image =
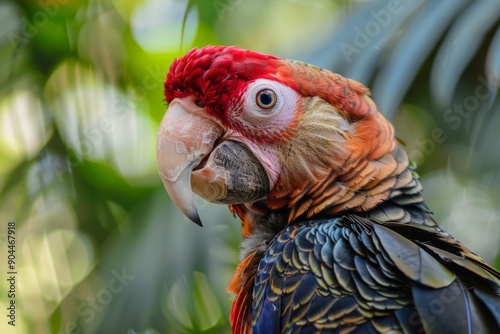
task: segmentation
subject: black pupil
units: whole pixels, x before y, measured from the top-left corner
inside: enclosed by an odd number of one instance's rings
[[[270,105],[273,101],[273,98],[269,92],[262,92],[259,98],[262,105],[266,106]]]

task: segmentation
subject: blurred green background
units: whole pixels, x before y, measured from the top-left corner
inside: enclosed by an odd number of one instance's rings
[[[500,85],[500,1],[445,0],[439,1],[407,0],[373,1],[298,0],[270,1],[217,0],[213,1],[161,0],[45,0],[35,1],[3,0],[0,5],[0,307],[5,310],[9,301],[5,291],[7,222],[16,221],[17,316],[16,327],[7,326],[5,311],[1,312],[0,333],[228,333],[231,298],[224,290],[238,261],[240,223],[223,207],[196,200],[205,228],[189,223],[171,203],[156,172],[155,147],[157,128],[166,108],[162,95],[162,83],[171,61],[193,47],[211,44],[230,44],[316,64],[360,81],[369,86],[381,111],[394,121],[397,135],[418,165],[427,201],[443,228],[500,269],[500,99],[496,96]]]

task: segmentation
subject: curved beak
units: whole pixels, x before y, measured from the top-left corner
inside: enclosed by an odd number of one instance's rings
[[[215,142],[223,133],[222,127],[209,119],[187,112],[179,101],[173,100],[170,104],[165,115],[162,120],[157,138],[157,158],[158,170],[164,186],[175,205],[191,220],[197,224],[202,226],[193,198],[191,186],[191,173],[212,150]]]
[[[162,120],[157,138],[157,161],[159,174],[168,193],[174,203],[187,217],[198,225],[202,226],[193,198],[193,192],[213,203],[231,204],[248,203],[264,198],[270,190],[270,182],[267,174],[263,166],[250,150],[242,143],[233,140],[217,141],[223,136],[225,129],[217,122],[205,116],[202,110],[195,106],[188,100],[174,99],[170,104],[165,115]]]

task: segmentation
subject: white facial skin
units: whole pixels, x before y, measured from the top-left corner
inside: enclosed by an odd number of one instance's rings
[[[296,109],[301,97],[296,91],[289,87],[275,81],[264,79],[257,79],[249,84],[243,95],[243,104],[241,108],[236,108],[228,112],[229,116],[233,123],[236,123],[246,130],[246,135],[233,130],[228,130],[222,139],[232,139],[240,142],[246,145],[264,167],[268,175],[272,190],[277,181],[281,170],[281,164],[278,155],[276,144],[270,144],[260,143],[250,136],[253,134],[265,134],[265,136],[274,136],[279,138],[294,120]],[[262,102],[274,101],[268,105]],[[261,94],[269,96],[262,98]]]

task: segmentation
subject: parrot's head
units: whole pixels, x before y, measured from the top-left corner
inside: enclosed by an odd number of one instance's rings
[[[358,211],[368,210],[390,196],[390,188],[396,181],[383,184],[407,162],[396,154],[397,146],[392,126],[379,112],[362,84],[317,67],[231,46],[208,46],[200,49],[194,49],[172,63],[164,84],[164,92],[168,108],[160,126],[157,142],[157,157],[159,173],[166,189],[173,201],[182,212],[194,222],[201,224],[193,199],[193,192],[210,202],[228,204],[244,221],[244,234],[250,234],[256,219],[273,213],[283,216],[286,224],[302,216],[309,218],[325,214],[333,214],[347,210]]]

